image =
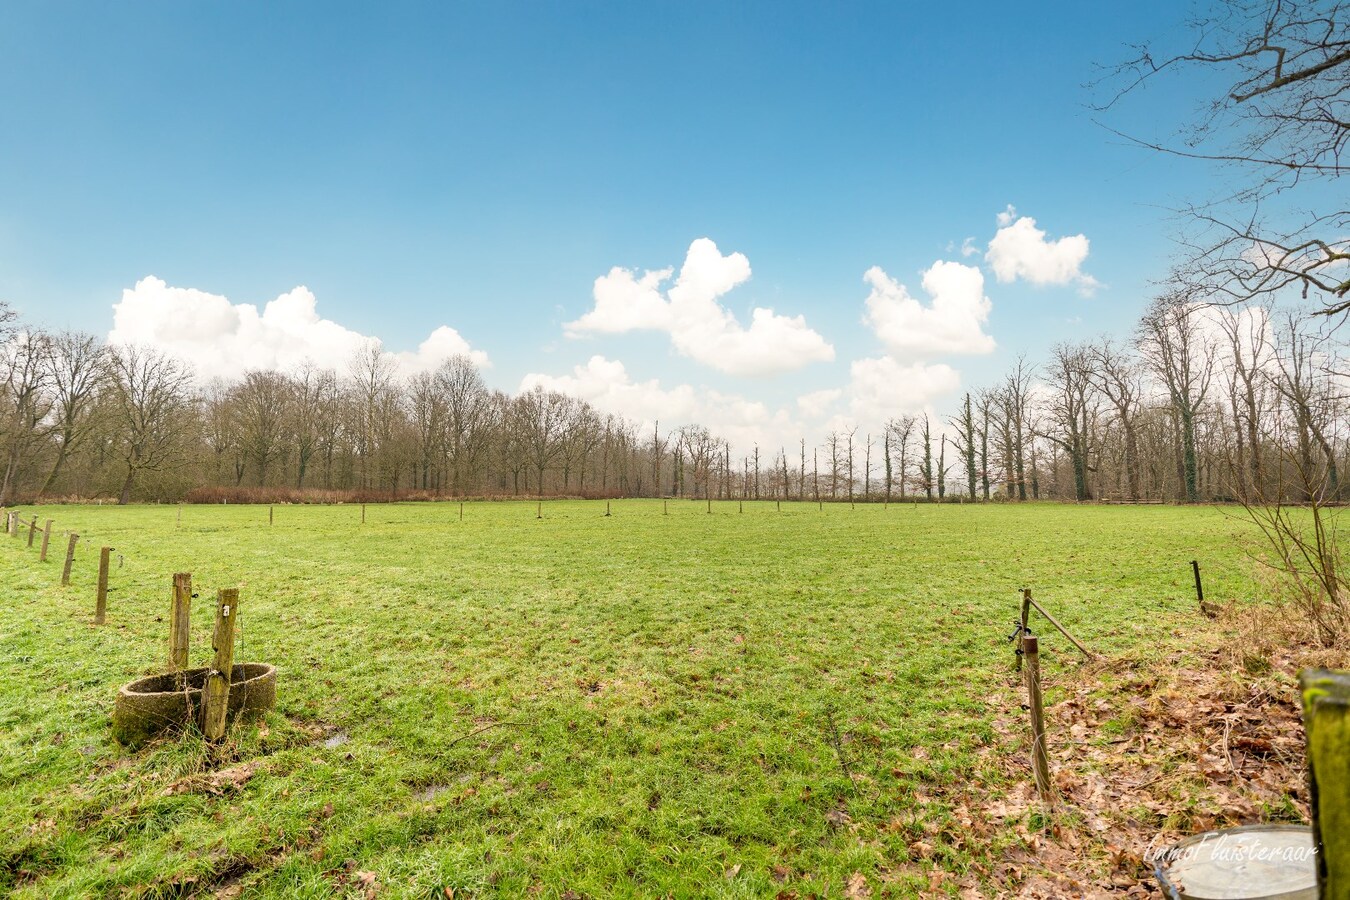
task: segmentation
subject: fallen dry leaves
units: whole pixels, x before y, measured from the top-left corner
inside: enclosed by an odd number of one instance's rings
[[[1013,829],[1017,842],[988,859],[989,872],[980,890],[963,881],[961,895],[1028,898],[1162,897],[1146,857],[1150,847],[1161,848],[1200,831],[1262,821],[1306,819],[1308,813],[1304,771],[1304,742],[1297,688],[1298,652],[1290,650],[1274,654],[1269,671],[1254,675],[1233,668],[1218,650],[1203,657],[1200,666],[1185,667],[1180,655],[1155,662],[1093,665],[1056,674],[1056,700],[1045,708],[1056,799],[1054,810],[1046,816],[1033,785],[1029,757],[1029,725],[1019,707],[1025,698],[1020,685],[1009,684],[997,702],[1006,712],[993,720],[999,742],[984,751],[986,765],[1018,785],[1011,790],[973,786],[956,802],[955,817],[970,828],[970,843],[988,840],[995,825]],[[913,848],[919,858],[927,855],[921,842]]]

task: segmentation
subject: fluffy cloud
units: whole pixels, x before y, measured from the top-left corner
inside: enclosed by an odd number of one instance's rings
[[[850,382],[846,392],[850,418],[860,422],[882,422],[896,415],[918,413],[930,408],[934,402],[954,395],[960,385],[960,374],[948,364],[901,363],[889,356],[855,360],[850,367]]]
[[[790,408],[775,408],[744,396],[697,388],[687,384],[665,387],[657,379],[634,381],[622,362],[596,355],[567,374],[556,376],[536,373],[525,376],[520,385],[522,391],[540,387],[582,398],[601,411],[622,415],[637,423],[645,433],[657,420],[666,434],[684,424],[699,423],[731,444],[733,456],[749,455],[757,444],[762,452],[795,447],[803,437],[810,446],[818,446],[828,432],[849,430],[859,425],[874,432],[888,419],[896,415],[932,411],[933,405],[955,394],[960,384],[959,373],[946,364],[901,363],[889,356],[856,360],[851,364],[849,381],[843,388],[826,388],[800,396]]]
[[[999,282],[1006,283],[1021,279],[1039,286],[1076,284],[1082,293],[1091,294],[1099,283],[1080,269],[1089,252],[1089,239],[1083,234],[1063,237],[1052,241],[1046,240],[1046,232],[1037,228],[1035,219],[1018,215],[1010,204],[997,218],[999,227],[984,256]]]
[[[646,430],[659,420],[665,433],[684,424],[699,424],[709,428],[712,433],[729,441],[737,452],[754,445],[769,446],[776,440],[789,441],[788,435],[798,434],[786,411],[773,411],[763,403],[740,396],[683,384],[665,388],[658,380],[634,381],[622,362],[595,355],[584,364],[576,366],[570,374],[558,376],[534,373],[525,376],[520,385],[522,392],[538,386],[584,399],[601,411],[625,416]]]
[[[373,339],[317,315],[315,295],[305,287],[298,287],[267,303],[261,311],[253,304],[233,304],[225,297],[190,288],[172,287],[154,276],[142,279],[114,305],[114,325],[108,341],[152,346],[192,363],[202,378],[237,376],[250,369],[291,369],[307,361],[322,367],[344,369],[356,351]],[[392,354],[405,373],[433,368],[451,355],[465,354],[481,365],[488,365],[487,353],[473,349],[455,329],[443,326],[435,330],[415,351]]]
[[[748,260],[741,252],[723,256],[712,239],[700,238],[692,242],[674,285],[663,293],[662,286],[675,274],[673,268],[638,273],[617,267],[595,281],[593,293],[595,305],[588,313],[564,326],[565,334],[572,338],[595,334],[612,334],[645,329],[667,332],[678,353],[731,375],[764,376],[795,370],[813,362],[833,360],[835,349],[800,317],[781,316],[766,308],[754,308],[747,329],[721,304],[719,299],[752,276]]]
[[[932,305],[926,306],[909,294],[906,287],[890,278],[881,268],[874,266],[865,273],[864,280],[871,285],[871,292],[867,299],[864,320],[892,352],[914,356],[931,356],[945,354],[978,354],[991,352],[995,346],[993,339],[982,330],[991,309],[990,301],[984,294],[984,277],[979,268],[954,262],[937,261],[922,276],[923,289],[932,297]]]

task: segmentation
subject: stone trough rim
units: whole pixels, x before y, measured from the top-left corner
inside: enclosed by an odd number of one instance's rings
[[[146,675],[131,681],[121,686],[118,691],[118,696],[139,699],[170,695],[193,694],[200,694],[204,689],[205,676],[212,671],[214,667],[193,667],[195,668]],[[259,662],[241,662],[232,664],[230,687],[232,692],[237,687],[246,689],[250,684],[266,678],[275,673],[275,664]],[[187,678],[190,682],[182,688],[150,691],[134,690],[136,686],[144,683],[165,680],[171,682],[180,677]],[[241,669],[257,669],[240,680],[235,680],[235,672]],[[198,676],[202,677],[203,685],[194,685],[190,683],[193,678]]]

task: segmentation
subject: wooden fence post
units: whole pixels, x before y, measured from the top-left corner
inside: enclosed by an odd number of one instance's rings
[[[611,516],[610,501],[607,501],[606,506],[606,511],[605,516],[607,517]]]
[[[538,501],[537,506],[537,514],[536,519],[542,519],[542,501]]]
[[[27,544],[28,548],[32,548],[34,544],[37,532],[38,516],[35,514],[29,526],[29,532]]]
[[[177,508],[176,524],[176,528],[181,527],[182,509],[182,504],[180,503]]]
[[[366,504],[362,502],[361,507],[361,523],[363,526],[366,522]]]
[[[1310,802],[1319,896],[1323,900],[1339,900],[1350,896],[1350,672],[1309,668],[1300,673],[1310,786]]]
[[[219,590],[213,639],[214,659],[212,669],[208,672],[204,695],[204,733],[208,740],[217,741],[224,736],[228,710],[230,683],[233,665],[233,649],[235,624],[238,614],[238,589],[229,588]]]
[[[464,516],[464,503],[460,501],[459,508],[459,518],[462,523]]]
[[[711,498],[710,493],[706,499],[707,501],[707,513],[712,514]]]
[[[192,577],[190,573],[175,573],[172,579],[169,667],[171,671],[177,672],[187,669],[189,660],[190,622],[190,611],[192,592]]]
[[[668,516],[668,500],[663,500],[663,515]]]
[[[272,526],[274,522],[274,507],[269,504],[269,526]]]
[[[1028,632],[1028,625],[1031,600],[1031,588],[1023,588],[1019,630],[1015,647],[1016,671],[1021,671],[1022,667],[1023,645],[1023,638]]]
[[[1194,581],[1198,605],[1202,612],[1205,608],[1205,604],[1201,576],[1198,560],[1192,560],[1191,563],[1193,569]]]
[[[1044,725],[1043,702],[1040,680],[1038,638],[1028,635],[1023,638],[1023,649],[1026,662],[1026,679],[1028,688],[1033,746],[1033,765],[1037,789],[1042,801],[1049,807],[1053,799]]]
[[[105,546],[100,548],[100,556],[97,585],[95,619],[95,624],[100,625],[105,624],[106,616],[109,570],[109,559],[112,548]]]
[[[13,511],[9,513],[8,523],[7,525],[10,536],[18,538],[18,511]]]
[[[72,532],[69,537],[68,546],[65,559],[61,582],[62,586],[69,586],[76,544],[79,538],[77,533]]]
[[[45,562],[47,558],[53,520],[48,519],[45,524],[40,551],[39,562]]]

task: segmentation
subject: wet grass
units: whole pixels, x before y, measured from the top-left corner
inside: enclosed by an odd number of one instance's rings
[[[857,872],[881,895],[909,896],[928,884],[928,869],[976,874],[1002,838],[964,841],[948,795],[994,774],[979,752],[992,743],[990,688],[1010,679],[1007,637],[1025,584],[1089,645],[1103,652],[1175,649],[1174,629],[1197,627],[1189,560],[1201,559],[1211,600],[1250,595],[1250,568],[1235,539],[1243,523],[1215,508],[877,505],[714,504],[650,501],[596,502],[527,503],[474,503],[408,504],[361,507],[275,507],[216,506],[169,507],[50,507],[35,513],[82,534],[72,586],[58,586],[65,537],[55,536],[47,564],[21,540],[0,537],[0,892],[20,897],[401,896],[685,897],[836,896]],[[186,734],[128,753],[110,740],[108,718],[117,685],[165,666],[170,574],[194,573],[193,665],[207,664],[214,590],[241,588],[238,661],[271,661],[280,671],[278,706],[261,728],[237,727],[220,750]],[[98,546],[115,547],[108,625],[91,626]],[[1047,682],[1077,659],[1068,643],[1049,632],[1042,639]],[[918,860],[909,849],[920,838],[934,849]]]

